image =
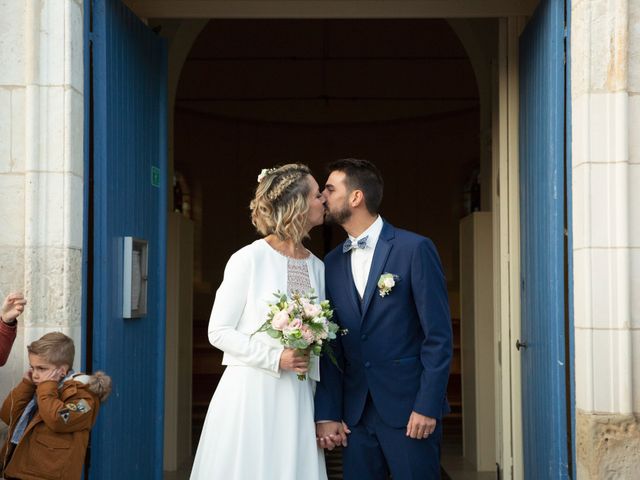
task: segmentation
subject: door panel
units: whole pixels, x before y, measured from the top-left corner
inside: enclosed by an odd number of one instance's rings
[[[520,349],[522,361],[523,446],[525,478],[538,480],[568,478],[565,325],[565,248],[564,239],[565,209],[564,205],[565,113],[564,23],[565,2],[560,0],[542,0],[520,39],[520,117],[519,122],[520,150],[521,254],[521,341],[527,346]]]
[[[118,0],[94,0],[92,12],[93,27],[92,44],[93,153],[90,159],[93,178],[91,193],[93,230],[91,267],[92,281],[91,356],[88,360],[93,370],[105,370],[113,379],[113,393],[102,409],[92,435],[89,477],[97,479],[129,479],[162,478],[163,442],[166,218],[166,49],[163,41],[152,32]],[[139,318],[124,319],[122,311],[123,291],[123,239],[126,235],[148,240],[148,303],[146,315]]]

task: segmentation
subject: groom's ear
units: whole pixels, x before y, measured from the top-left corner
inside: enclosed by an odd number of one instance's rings
[[[364,202],[364,195],[362,191],[360,190],[353,190],[350,195],[350,205],[352,208],[356,208],[363,204]]]

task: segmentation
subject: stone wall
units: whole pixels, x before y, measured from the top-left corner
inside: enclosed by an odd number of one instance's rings
[[[573,218],[575,334],[576,430],[578,479],[610,478],[635,479],[640,467],[640,217],[640,26],[640,0],[573,0],[571,49],[573,156]]]
[[[578,463],[578,479],[636,479],[640,470],[640,419],[637,415],[611,414],[594,414],[590,412],[580,411],[577,417],[576,428],[576,440]]]
[[[18,381],[27,365],[26,344],[50,330],[61,330],[76,340],[76,369],[80,362],[81,283],[83,188],[83,7],[81,0],[0,0],[0,136],[0,292],[5,295],[14,290],[24,291],[29,303],[19,322],[19,334],[9,361],[0,375],[0,396],[4,396],[11,385]]]

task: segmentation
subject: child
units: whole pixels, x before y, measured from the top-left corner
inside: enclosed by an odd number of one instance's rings
[[[7,441],[0,452],[4,476],[8,479],[32,480],[45,478],[80,479],[90,431],[96,420],[100,404],[105,401],[111,390],[111,379],[100,371],[92,376],[71,371],[75,352],[73,340],[62,333],[54,332],[45,335],[28,346],[30,368],[25,374],[20,384],[13,389],[5,400],[0,411],[0,418],[9,425]]]

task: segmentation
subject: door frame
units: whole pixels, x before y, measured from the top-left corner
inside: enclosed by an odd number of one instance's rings
[[[354,18],[361,19],[384,18],[493,18],[531,15],[540,0],[472,0],[454,1],[432,0],[306,0],[302,2],[294,2],[287,0],[166,0],[160,2],[153,0],[123,0],[123,2],[141,18],[203,19],[218,18],[251,19],[329,19]]]
[[[494,144],[497,148],[493,156],[492,182],[494,215],[497,220],[494,224],[494,265],[496,276],[494,294],[498,347],[496,367],[498,381],[500,411],[496,413],[498,425],[497,450],[502,472],[501,479],[524,478],[523,443],[522,431],[521,358],[514,346],[516,339],[520,337],[521,323],[520,300],[520,217],[519,138],[518,129],[519,103],[518,40],[526,22],[526,17],[509,17],[500,19],[498,69],[497,122],[494,126]]]
[[[473,0],[444,7],[442,2],[433,0],[401,2],[396,0],[358,1],[357,7],[348,0],[338,2],[326,1],[309,2],[303,14],[287,2],[267,0],[245,2],[219,1],[210,3],[192,2],[197,11],[186,12],[184,0],[163,2],[160,7],[148,0],[123,0],[139,16],[153,18],[199,19],[191,30],[204,27],[201,19],[208,17],[246,19],[291,18],[319,19],[328,18],[363,18],[467,18],[490,17],[499,19],[498,63],[494,83],[497,87],[497,95],[492,106],[493,129],[492,177],[491,181],[494,249],[494,331],[497,348],[495,353],[496,381],[496,451],[504,479],[523,478],[522,418],[520,357],[513,345],[520,334],[520,254],[518,122],[518,38],[526,23],[526,15],[532,14],[538,0],[495,0],[485,9]],[[169,110],[168,142],[170,146],[168,179],[172,176],[173,114]],[[176,64],[180,69],[184,59],[172,60],[173,43],[170,51],[169,65]],[[170,110],[175,101],[175,89],[170,89],[168,103]],[[189,49],[187,45],[181,44],[176,56],[184,56]],[[172,77],[176,72],[168,71],[170,85],[178,79]],[[192,30],[189,42],[196,40]],[[174,43],[182,40],[176,37]]]

